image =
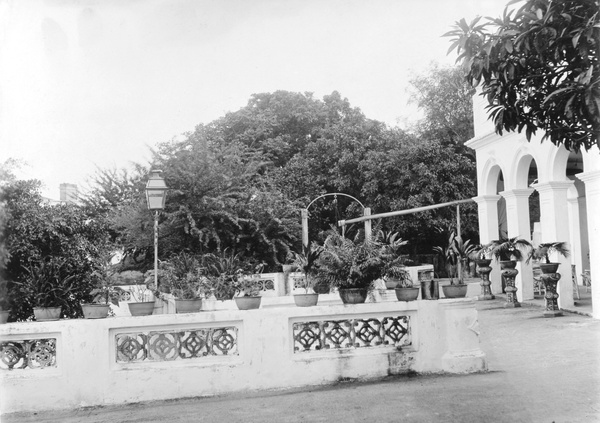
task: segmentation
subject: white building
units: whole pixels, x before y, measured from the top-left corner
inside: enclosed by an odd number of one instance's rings
[[[493,122],[488,119],[485,109],[486,99],[476,94],[474,98],[474,121],[475,137],[466,144],[476,151],[478,194],[474,199],[478,205],[481,244],[498,238],[501,231],[511,237],[517,236],[531,241],[533,223],[530,218],[530,203],[539,201],[540,215],[540,233],[535,236],[543,242],[566,241],[570,244],[571,258],[554,257],[553,261],[561,261],[559,272],[562,276],[558,289],[560,308],[570,308],[574,302],[571,275],[571,264],[575,265],[576,273],[580,281],[583,270],[591,271],[593,317],[600,320],[600,212],[600,151],[596,146],[588,152],[571,153],[563,147],[557,147],[548,140],[541,142],[542,134],[538,133],[528,142],[524,133],[506,133],[502,136],[495,133]],[[517,278],[517,293],[519,301],[533,298],[533,275],[530,264],[521,261]],[[500,276],[497,264],[491,275],[493,292],[500,292]]]

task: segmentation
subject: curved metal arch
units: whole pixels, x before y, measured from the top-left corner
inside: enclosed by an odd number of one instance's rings
[[[331,196],[339,196],[337,195],[348,197],[359,203],[364,210],[366,208],[365,207],[359,200],[352,196],[347,194],[341,193],[327,193],[317,197],[310,202],[306,208],[307,211],[313,203],[319,199],[324,197]]]

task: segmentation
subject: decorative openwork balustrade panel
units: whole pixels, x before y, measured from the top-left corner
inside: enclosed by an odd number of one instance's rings
[[[293,323],[294,353],[330,349],[355,348],[372,347],[389,345],[402,346],[411,345],[410,326],[410,316],[398,316],[396,317],[378,317],[359,319],[310,321]]]
[[[56,338],[50,338],[48,339],[42,339],[7,341],[0,342],[0,367],[2,370],[25,369],[40,369],[48,367],[56,367]]]
[[[116,350],[116,363],[123,363],[149,361],[169,361],[183,359],[192,359],[210,356],[238,355],[238,336],[236,327],[222,327],[220,328],[209,328],[191,329],[180,331],[155,331],[132,333],[120,333],[115,336]]]
[[[262,291],[275,290],[275,282],[273,278],[268,278],[260,277],[261,292]]]

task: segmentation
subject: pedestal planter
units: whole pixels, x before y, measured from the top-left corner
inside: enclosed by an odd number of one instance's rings
[[[417,299],[418,297],[420,287],[405,287],[403,288],[395,288],[395,290],[396,296],[399,301],[413,301]]]
[[[560,273],[557,272],[560,263],[540,263],[540,268],[543,274],[540,276],[545,288],[545,300],[546,304],[544,314],[543,312],[544,317],[557,317],[563,315],[562,311],[560,311],[557,300],[560,296],[557,292],[557,284],[561,277]]]
[[[466,297],[468,285],[464,284],[452,284],[450,285],[443,285],[442,288],[445,298],[462,298]]]
[[[492,259],[481,259],[476,261],[477,267],[477,272],[481,278],[480,287],[481,285],[481,295],[477,296],[477,300],[492,300],[496,298],[491,291],[491,282],[489,279],[489,275],[492,270],[490,266]]]
[[[0,311],[0,324],[4,324],[7,323],[10,311]]]
[[[258,296],[246,296],[242,297],[233,297],[239,310],[245,310],[258,309],[260,306],[262,297]]]
[[[82,304],[82,309],[84,318],[89,319],[94,319],[107,318],[110,307],[106,304]]]
[[[500,261],[501,270],[501,274],[506,286],[505,290],[506,292],[506,301],[504,305],[505,308],[512,308],[521,307],[521,304],[518,302],[516,293],[517,289],[515,285],[515,276],[519,273],[516,267],[517,262],[514,259],[509,261]]]
[[[176,309],[176,313],[190,313],[199,312],[201,308],[202,304],[202,298],[197,298],[195,299],[175,299]]]
[[[128,303],[129,310],[132,316],[142,316],[149,315],[153,314],[155,302],[151,301],[152,302],[146,302]]]
[[[33,310],[36,321],[50,321],[59,320],[61,312],[61,307],[34,307]]]
[[[368,293],[368,289],[364,288],[339,288],[339,295],[341,299],[344,304],[354,304],[365,303]]]
[[[297,307],[308,307],[317,305],[318,301],[318,295],[320,294],[314,293],[308,293],[306,294],[295,294],[294,297],[294,301]]]

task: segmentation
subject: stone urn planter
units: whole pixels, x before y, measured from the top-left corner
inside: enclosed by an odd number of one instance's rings
[[[319,294],[317,293],[308,293],[304,294],[294,294],[294,301],[297,307],[308,307],[317,305],[318,301],[318,298]]]
[[[518,302],[516,293],[517,289],[515,285],[515,277],[520,272],[516,269],[517,261],[515,260],[510,260],[506,261],[500,261],[501,273],[503,279],[505,283],[506,301],[504,305],[505,308],[514,308],[521,307],[521,304]]]
[[[141,316],[152,315],[154,310],[155,303],[153,300],[148,302],[136,302],[128,303],[129,310],[132,316]]]
[[[354,304],[365,303],[368,293],[368,288],[339,288],[339,295],[341,299],[344,304]]]
[[[196,298],[194,299],[175,299],[176,309],[176,313],[192,313],[199,312],[202,306],[202,298]]]
[[[233,297],[239,310],[246,310],[257,309],[260,307],[262,296],[244,296],[242,297]]]
[[[413,301],[417,299],[418,297],[420,288],[418,287],[398,287],[400,288],[395,288],[395,292],[396,296],[399,301]]]
[[[61,307],[34,307],[33,310],[36,321],[52,321],[59,320],[61,312]]]
[[[479,275],[481,279],[480,285],[481,287],[481,295],[477,296],[477,300],[492,300],[496,297],[491,293],[491,282],[489,278],[489,274],[491,273],[492,269],[490,265],[492,261],[491,259],[476,259],[475,262],[477,266],[476,270]]]
[[[95,319],[106,318],[108,315],[110,307],[108,304],[93,304],[82,304],[82,308],[83,314],[85,319]]]
[[[545,309],[543,313],[543,317],[556,317],[564,315],[559,309],[558,302],[559,295],[557,292],[557,287],[558,283],[561,278],[561,273],[556,273],[561,263],[539,263],[542,274],[540,277],[545,288]]]
[[[468,285],[464,284],[451,284],[449,285],[443,285],[442,288],[445,298],[462,298],[466,297]]]

